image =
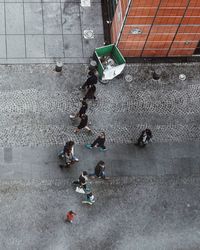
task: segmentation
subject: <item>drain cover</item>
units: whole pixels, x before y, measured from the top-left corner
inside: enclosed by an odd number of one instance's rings
[[[92,30],[84,30],[83,35],[85,39],[94,39],[94,31]]]
[[[180,80],[182,81],[186,80],[186,75],[182,74],[180,74],[179,77]]]
[[[90,0],[81,0],[81,6],[84,7],[90,7],[91,5]]]
[[[131,82],[133,79],[132,75],[128,74],[125,76],[126,83],[127,82]]]

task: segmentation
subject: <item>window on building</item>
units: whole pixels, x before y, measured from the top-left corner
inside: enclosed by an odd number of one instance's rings
[[[193,54],[196,55],[200,55],[200,40]]]

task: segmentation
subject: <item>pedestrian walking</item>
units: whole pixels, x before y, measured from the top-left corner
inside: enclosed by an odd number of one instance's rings
[[[95,198],[92,192],[91,192],[87,194],[86,195],[86,200],[82,201],[82,203],[92,205],[95,203]]]
[[[105,162],[103,161],[99,161],[96,166],[94,172],[94,173],[88,175],[90,176],[95,178],[95,177],[104,179],[106,178],[105,171]]]
[[[79,179],[78,180],[73,182],[73,184],[79,185],[79,187],[83,188],[85,191],[87,188],[86,184],[87,186],[88,175],[87,171],[83,171],[79,177]]]
[[[74,219],[74,218],[76,215],[76,213],[71,210],[67,212],[65,219],[66,222],[68,222],[72,223]]]
[[[81,118],[82,114],[85,114],[88,108],[87,102],[84,100],[81,101],[82,105],[79,111],[74,115],[70,115],[70,118],[72,119],[79,118],[77,117]]]
[[[81,116],[81,120],[79,125],[78,126],[74,131],[76,133],[78,133],[80,130],[84,128],[85,129],[89,132],[91,132],[91,129],[87,126],[88,122],[88,116],[86,114],[82,114]]]
[[[95,94],[96,90],[96,89],[95,85],[89,85],[87,92],[84,98],[82,99],[84,100],[88,100],[86,99],[92,100],[96,100]]]
[[[91,70],[88,74],[89,76],[86,81],[82,86],[81,88],[80,86],[80,89],[85,90],[86,86],[88,88],[90,86],[97,84],[97,79],[96,72]]]
[[[74,163],[79,161],[79,160],[74,154],[74,145],[75,145],[74,141],[67,141],[62,151],[60,152],[59,157],[59,158],[64,160],[65,161],[65,167],[66,167],[70,167],[70,165]],[[62,168],[64,167],[63,165],[62,165],[59,166]]]
[[[93,147],[99,147],[100,149],[100,151],[105,151],[107,150],[104,144],[105,144],[105,133],[103,132],[102,131],[95,141],[91,144],[86,144],[86,146],[85,144],[86,148],[91,149],[93,149]]]
[[[150,129],[146,129],[144,130],[143,130],[140,136],[137,141],[137,143],[135,143],[136,146],[145,147],[147,143],[148,144],[150,142],[153,136],[152,137],[152,133]]]

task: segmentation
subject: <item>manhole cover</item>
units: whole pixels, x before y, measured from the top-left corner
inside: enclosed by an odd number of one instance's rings
[[[127,74],[125,77],[126,82],[131,82],[133,79],[132,75]]]
[[[84,30],[84,31],[83,35],[85,39],[94,39],[94,31],[92,30]]]
[[[84,7],[90,7],[91,5],[90,0],[81,0],[81,6]]]
[[[182,74],[180,74],[179,77],[180,80],[182,81],[186,80],[186,75]]]

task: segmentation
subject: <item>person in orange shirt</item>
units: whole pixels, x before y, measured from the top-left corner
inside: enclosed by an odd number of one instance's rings
[[[72,223],[74,219],[74,218],[76,215],[76,213],[71,210],[68,212],[67,212],[66,216],[65,221],[68,222]]]

